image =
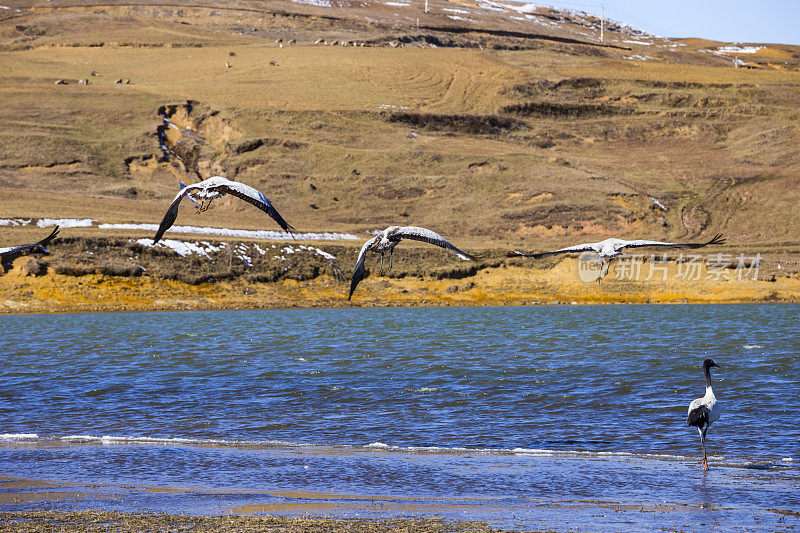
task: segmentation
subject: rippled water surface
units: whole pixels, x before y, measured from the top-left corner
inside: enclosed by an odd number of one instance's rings
[[[384,494],[413,498],[497,498],[507,510],[524,500],[511,523],[503,512],[476,509],[465,517],[500,520],[499,525],[553,525],[547,518],[547,502],[593,499],[650,503],[706,504],[708,493],[741,510],[772,507],[800,511],[797,462],[800,458],[800,356],[800,305],[729,305],[721,306],[561,306],[504,308],[386,309],[0,316],[0,466],[6,475],[46,480],[264,491],[301,490],[353,495]],[[687,403],[703,394],[702,360],[710,356],[718,363],[713,382],[724,412],[708,433],[712,472],[699,476],[699,439],[685,424]],[[194,512],[216,512],[237,502],[196,503]],[[148,500],[148,506],[170,510],[175,500],[161,504]]]

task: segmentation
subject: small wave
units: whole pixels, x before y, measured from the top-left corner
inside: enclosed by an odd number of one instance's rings
[[[743,349],[748,350],[762,349],[763,347],[762,345],[754,344],[748,344],[743,346]]]
[[[437,387],[423,386],[425,387],[413,388],[406,388],[405,390],[409,392],[416,393],[426,393],[435,392],[439,390]]]
[[[595,457],[599,458],[608,457],[623,457],[669,460],[683,460],[688,458],[686,456],[670,454],[659,454],[643,453],[621,452],[574,450],[535,449],[525,448],[515,448],[510,451],[516,455],[520,455],[540,457],[556,457],[560,456],[575,457]]]
[[[149,444],[172,445],[221,446],[266,446],[273,447],[277,446],[292,447],[307,447],[312,445],[280,440],[247,440],[225,439],[209,439],[174,437],[130,436],[124,436],[106,435],[102,436],[92,435],[69,435],[56,438],[61,441],[76,443],[101,443],[105,445],[122,444]],[[33,438],[39,437],[35,434]]]
[[[103,438],[89,435],[70,435],[68,436],[61,437],[61,441],[72,442],[84,442],[99,441]]]
[[[5,434],[0,434],[0,440],[15,441],[20,441],[33,440],[38,439],[38,434],[32,433],[7,433]]]
[[[664,454],[637,454],[629,452],[614,452],[571,450],[560,450],[541,448],[478,448],[451,446],[399,446],[377,441],[364,445],[351,445],[341,444],[337,445],[311,444],[280,440],[257,440],[211,439],[173,437],[93,435],[70,435],[59,438],[62,442],[83,443],[99,443],[105,445],[167,445],[251,447],[264,447],[354,449],[385,450],[402,453],[439,453],[443,454],[464,453],[510,455],[541,457],[573,457],[600,458],[621,457],[672,460],[687,459],[683,456]]]
[[[397,446],[378,441],[361,445],[335,444],[313,444],[274,439],[269,440],[208,439],[200,438],[102,435],[74,435],[41,437],[33,433],[21,433],[17,434],[0,434],[0,441],[57,441],[74,444],[127,445],[196,446],[266,448],[295,448],[329,450],[383,450],[400,453],[459,454],[467,453],[549,458],[570,457],[592,459],[637,459],[671,461],[693,459],[688,456],[668,454],[576,450],[567,450],[517,447],[513,448],[489,448],[446,446]],[[756,463],[745,461],[736,465],[743,468],[758,469],[780,467],[780,463]],[[724,456],[709,456],[713,460],[726,461]],[[781,458],[782,463],[794,462],[792,457]]]

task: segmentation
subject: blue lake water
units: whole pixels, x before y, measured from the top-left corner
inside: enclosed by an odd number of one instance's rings
[[[433,515],[486,520],[503,527],[626,529],[695,525],[698,511],[711,527],[724,523],[750,529],[800,527],[800,458],[800,305],[720,305],[716,306],[579,306],[377,309],[1,316],[0,324],[0,470],[9,477],[109,487],[116,499],[96,495],[77,506],[133,510],[161,510],[207,514],[227,512],[270,512],[270,505],[315,503],[322,513],[336,516]],[[710,356],[721,366],[712,376],[723,414],[707,433],[711,470],[706,477],[699,471],[700,445],[696,430],[686,427],[687,404],[704,393],[701,362]],[[625,511],[600,512],[611,504],[628,506]],[[173,488],[168,495],[151,487]],[[381,505],[364,501],[383,497]]]

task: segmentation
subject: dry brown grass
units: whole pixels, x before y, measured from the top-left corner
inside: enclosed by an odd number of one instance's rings
[[[462,34],[463,43],[488,48],[311,47],[316,36],[381,41],[413,33],[406,23],[368,25],[353,19],[356,8],[343,7],[342,20],[321,17],[326,10],[282,1],[279,8],[306,15],[265,17],[271,7],[243,2],[213,9],[178,7],[45,8],[0,24],[0,143],[0,217],[89,217],[104,222],[158,223],[180,180],[190,181],[198,177],[163,159],[157,136],[159,107],[195,101],[193,112],[181,118],[198,134],[196,171],[202,178],[218,172],[262,189],[291,224],[304,231],[325,230],[360,232],[398,223],[429,226],[469,247],[540,249],[610,236],[685,239],[723,230],[732,249],[800,250],[798,202],[800,74],[789,69],[745,70],[695,51],[718,43],[692,41],[672,59],[682,64],[623,60],[631,51],[529,40],[531,50],[493,50],[487,33]],[[210,212],[196,218],[186,206],[179,216],[178,224],[274,229],[262,213],[238,201],[217,201]],[[71,229],[64,236],[147,237],[147,232]],[[34,229],[3,229],[1,245],[33,237]],[[778,48],[764,59],[789,61],[793,48]],[[302,46],[277,47],[275,37],[297,37]],[[668,211],[653,208],[651,196],[666,204]],[[499,28],[499,18],[486,20],[487,29]],[[117,78],[131,78],[130,85],[113,83]],[[444,41],[455,34],[431,32]],[[70,80],[69,85],[54,85],[54,79]],[[88,87],[74,82],[89,78]]]

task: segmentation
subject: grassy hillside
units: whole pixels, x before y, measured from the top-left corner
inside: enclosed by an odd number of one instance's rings
[[[761,252],[790,272],[800,271],[800,135],[800,47],[769,45],[729,54],[719,42],[654,38],[613,25],[600,44],[596,18],[543,9],[525,14],[509,4],[432,1],[428,15],[420,2],[399,6],[376,2],[301,3],[278,1],[220,3],[10,2],[0,18],[0,219],[86,217],[113,223],[159,223],[180,179],[190,183],[219,173],[262,189],[291,224],[303,231],[347,231],[361,236],[392,223],[429,226],[471,248],[537,250],[612,236],[663,239],[701,239],[722,230],[728,238],[727,252]],[[209,212],[194,217],[190,204],[183,206],[177,223],[216,227],[277,229],[262,213],[238,201],[218,200]],[[135,238],[151,235],[140,230],[102,230],[95,227],[63,230],[64,237]],[[38,237],[42,230],[30,226],[1,228],[0,247]],[[349,46],[313,44],[320,39]],[[354,251],[359,241],[341,243]]]

